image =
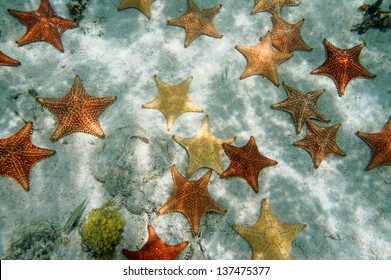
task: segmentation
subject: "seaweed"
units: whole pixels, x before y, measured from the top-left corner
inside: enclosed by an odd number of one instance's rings
[[[74,227],[76,223],[76,222],[80,217],[82,213],[87,202],[87,197],[71,214],[68,218],[65,224],[63,229],[66,234],[68,234]]]
[[[362,23],[354,25],[351,30],[352,32],[356,31],[359,34],[363,34],[372,28],[374,29],[378,29],[383,32],[387,32],[387,29],[391,29],[391,5],[388,7],[389,11],[381,9],[382,0],[378,0],[372,4],[364,4],[359,7],[358,10],[364,13],[363,17],[364,21]]]
[[[83,17],[83,13],[86,8],[87,4],[88,4],[88,0],[74,0],[66,4],[67,7],[72,17],[76,22],[80,22],[80,21]]]

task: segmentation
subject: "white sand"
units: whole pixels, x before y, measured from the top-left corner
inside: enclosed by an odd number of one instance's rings
[[[362,14],[356,10],[363,0],[339,1],[302,0],[301,6],[284,8],[282,17],[292,23],[305,18],[302,34],[306,42],[313,48],[312,52],[295,52],[294,57],[279,67],[279,80],[303,91],[326,89],[318,103],[319,108],[332,121],[327,125],[342,124],[338,134],[338,143],[347,157],[327,157],[318,169],[314,169],[310,154],[291,144],[305,136],[306,128],[297,136],[290,114],[269,108],[273,104],[285,99],[287,95],[282,86],[277,87],[264,77],[258,76],[238,80],[246,65],[246,59],[234,49],[235,45],[256,45],[260,36],[272,28],[271,15],[265,12],[250,16],[253,1],[196,0],[201,7],[206,8],[222,3],[222,8],[214,21],[216,29],[225,35],[221,40],[202,35],[184,49],[184,29],[166,25],[166,20],[180,16],[186,9],[186,1],[157,0],[153,4],[151,21],[136,9],[116,10],[119,0],[91,0],[79,27],[65,32],[62,37],[65,52],[61,53],[51,45],[41,42],[18,47],[15,41],[24,34],[26,28],[7,12],[7,8],[26,11],[36,10],[39,0],[25,1],[0,1],[0,50],[23,63],[18,68],[0,67],[0,137],[5,138],[19,130],[25,123],[21,120],[34,122],[33,144],[57,151],[56,155],[40,162],[33,168],[30,177],[30,191],[26,192],[14,181],[6,177],[0,177],[0,257],[5,258],[11,244],[29,224],[44,220],[61,229],[69,214],[86,197],[90,197],[84,215],[114,196],[127,224],[115,257],[122,260],[121,249],[137,250],[146,242],[147,224],[153,225],[159,236],[171,245],[187,240],[191,243],[179,258],[208,259],[251,259],[251,249],[247,242],[232,229],[231,224],[254,224],[258,218],[261,200],[266,197],[275,215],[284,223],[304,223],[308,226],[296,239],[291,247],[294,259],[388,259],[391,255],[391,195],[390,166],[382,166],[369,172],[365,170],[372,151],[355,133],[359,130],[377,132],[384,127],[390,113],[390,48],[391,34],[372,30],[363,35],[350,32],[351,26],[362,21]],[[237,137],[234,145],[243,146],[251,135],[255,137],[261,153],[277,161],[278,165],[260,171],[260,192],[256,195],[242,178],[222,179],[214,172],[209,187],[210,195],[227,210],[227,214],[207,213],[201,221],[201,238],[193,238],[188,222],[182,214],[174,213],[159,216],[155,213],[167,200],[173,189],[170,167],[174,163],[183,174],[187,168],[187,152],[170,138],[174,134],[189,138],[197,133],[205,114],[209,114],[211,130],[219,138]],[[82,133],[69,135],[54,143],[49,139],[57,124],[55,117],[35,101],[29,90],[33,89],[41,97],[60,97],[67,93],[76,75],[80,75],[86,90],[96,96],[117,95],[117,101],[106,110],[99,119],[106,136],[104,140]],[[329,77],[308,74],[323,63],[325,53],[322,42],[325,37],[340,48],[350,48],[364,41],[368,43],[361,53],[361,63],[371,72],[377,74],[376,79],[357,79],[350,82],[343,97],[339,97],[334,83]],[[166,122],[160,111],[141,109],[142,104],[152,100],[157,92],[153,77],[156,73],[166,83],[177,84],[190,76],[194,77],[189,92],[191,99],[205,110],[204,114],[187,113],[178,118],[170,132],[166,132]],[[69,245],[59,245],[49,253],[50,258],[73,259],[87,259],[91,256],[81,249],[81,239],[76,229],[66,237],[59,229],[59,235],[69,240]],[[59,16],[69,17],[64,1],[50,0]],[[149,144],[130,137],[135,135],[149,138]],[[207,170],[199,170],[192,178],[199,178]],[[228,167],[229,159],[224,155],[224,167]]]

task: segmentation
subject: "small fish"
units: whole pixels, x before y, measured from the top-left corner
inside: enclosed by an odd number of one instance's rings
[[[130,137],[130,139],[135,138],[142,141],[143,142],[147,144],[151,142],[145,137],[141,136],[134,135]]]
[[[81,215],[87,202],[87,197],[71,214],[67,220],[64,226],[64,232],[68,234],[73,228],[73,225],[74,227],[76,221]]]

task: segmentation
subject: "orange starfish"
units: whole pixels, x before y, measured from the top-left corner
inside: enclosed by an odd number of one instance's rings
[[[312,50],[304,41],[301,35],[301,28],[304,22],[304,18],[295,24],[291,24],[287,22],[281,18],[275,13],[273,13],[273,23],[274,27],[271,33],[271,38],[273,46],[280,51],[286,53],[291,53],[292,51],[299,50],[306,51],[308,52]]]
[[[123,249],[122,252],[125,257],[130,260],[173,260],[186,248],[189,243],[190,242],[186,241],[176,245],[170,245],[166,244],[163,240],[159,238],[154,229],[150,224],[148,227],[148,236],[149,236],[147,241],[139,251],[128,251],[127,249]]]
[[[9,13],[19,19],[27,28],[27,30],[23,37],[15,43],[21,44],[25,44],[38,41],[45,41],[52,45],[58,49],[62,52],[65,51],[62,44],[61,37],[62,33],[68,29],[75,28],[77,25],[77,23],[67,19],[58,16],[53,9],[50,4],[48,0],[41,0],[39,8],[35,11],[19,11],[8,9]]]
[[[376,133],[357,132],[357,135],[362,139],[371,147],[372,151],[372,156],[368,166],[367,165],[367,170],[370,170],[379,166],[387,164],[391,164],[391,118],[390,116],[384,128],[380,132]]]
[[[302,127],[305,122],[311,118],[316,119],[323,122],[330,122],[319,110],[316,105],[318,99],[324,92],[324,90],[315,91],[304,93],[298,90],[292,88],[283,83],[283,85],[288,94],[288,98],[278,103],[271,106],[272,108],[280,110],[284,110],[291,113],[294,119],[297,134],[300,134]]]
[[[281,14],[283,7],[287,5],[288,6],[296,6],[300,4],[300,3],[293,0],[255,0],[254,2],[254,6],[251,11],[251,14],[253,14],[264,11],[269,11],[267,12]]]
[[[116,96],[100,97],[90,96],[85,90],[82,84],[79,76],[76,76],[71,89],[66,95],[60,98],[47,98],[37,97],[37,101],[54,114],[55,114],[58,120],[58,126],[51,138],[53,142],[68,134],[75,132],[82,132],[94,135],[103,138],[105,137],[104,133],[99,124],[98,117],[104,110],[116,100]]]
[[[258,177],[261,170],[267,167],[277,165],[277,162],[266,157],[260,154],[255,140],[253,136],[251,136],[247,144],[242,147],[238,147],[224,143],[222,144],[224,149],[231,161],[229,166],[222,174],[223,177],[239,176],[245,179],[250,185],[257,194],[258,192]]]
[[[309,130],[306,136],[301,140],[293,144],[304,149],[308,151],[311,155],[313,159],[314,168],[318,168],[323,160],[325,158],[333,154],[343,156],[347,156],[338,146],[336,140],[336,135],[338,130],[341,125],[339,124],[333,126],[327,127],[321,127],[310,121],[307,121],[308,128]]]
[[[198,236],[200,223],[203,216],[207,211],[215,211],[221,213],[225,213],[227,209],[224,209],[217,204],[210,195],[208,191],[208,185],[212,172],[208,172],[199,179],[195,181],[188,180],[179,173],[174,164],[172,167],[172,174],[174,182],[174,189],[173,193],[169,199],[157,213],[159,215],[175,211],[176,212],[180,212],[186,216],[195,235]]]
[[[19,61],[8,56],[2,52],[0,50],[0,66],[18,66],[22,64]]]
[[[240,77],[240,79],[243,79],[253,75],[260,75],[264,76],[274,83],[277,86],[279,86],[279,82],[278,78],[277,67],[278,65],[292,57],[294,55],[287,53],[283,53],[274,48],[272,44],[270,33],[268,32],[261,40],[260,44],[253,46],[241,46],[237,45],[235,48],[244,55],[247,61],[247,66],[245,70]]]
[[[32,122],[28,122],[22,129],[9,137],[4,139],[0,139],[0,175],[5,176],[9,176],[22,186],[24,190],[29,191],[29,176],[31,168],[39,161],[55,154],[55,151],[41,148],[35,145],[31,142],[32,128]]]
[[[365,42],[358,45],[352,48],[348,49],[341,49],[337,47],[332,44],[326,39],[324,39],[324,45],[326,49],[327,57],[324,63],[318,68],[312,71],[311,74],[315,74],[324,75],[328,76],[333,79],[337,87],[340,97],[344,94],[346,87],[350,80],[360,77],[363,78],[373,78],[377,76],[368,71],[360,64],[359,60],[359,56],[362,49],[366,46]]]
[[[188,7],[186,13],[179,17],[174,19],[168,20],[166,24],[178,26],[185,28],[185,34],[186,32],[184,47],[188,47],[193,40],[200,35],[203,34],[218,38],[224,37],[223,35],[217,32],[213,24],[213,20],[217,13],[218,13],[222,6],[221,4],[215,6],[215,7],[207,9],[200,9],[192,0],[188,0]]]

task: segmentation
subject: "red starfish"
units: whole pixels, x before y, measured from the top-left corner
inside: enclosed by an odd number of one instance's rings
[[[31,140],[32,128],[32,124],[30,121],[19,131],[9,137],[4,139],[0,139],[0,175],[11,177],[27,191],[29,191],[29,174],[32,167],[39,161],[55,154],[55,151],[41,148],[32,144]]]
[[[390,116],[384,128],[380,132],[376,133],[357,132],[357,135],[367,143],[371,147],[372,151],[372,157],[368,166],[367,165],[367,170],[370,170],[381,165],[391,164],[391,118]]]
[[[327,57],[324,63],[318,68],[312,71],[311,74],[317,74],[324,75],[328,76],[333,79],[337,87],[340,97],[344,94],[346,87],[350,80],[360,77],[363,78],[373,78],[377,76],[368,71],[360,64],[359,60],[359,56],[361,51],[366,44],[365,42],[352,48],[348,49],[341,49],[335,46],[325,39],[324,40],[324,44],[327,53]]]
[[[314,168],[318,168],[325,157],[336,154],[334,155],[347,156],[338,146],[336,141],[336,137],[340,124],[328,127],[321,127],[310,121],[307,121],[308,128],[309,130],[306,136],[301,140],[294,143],[294,145],[298,146],[308,151],[311,155],[313,159]]]
[[[78,75],[76,77],[71,89],[65,97],[57,98],[47,98],[37,97],[37,101],[40,103],[50,111],[57,116],[58,122],[58,126],[51,138],[54,142],[55,141],[68,134],[75,132],[83,132],[97,136],[104,139],[104,133],[99,124],[98,116],[110,105],[116,100],[116,96],[100,97],[90,96],[85,90]]]
[[[258,192],[258,180],[259,172],[264,168],[271,166],[277,165],[277,162],[266,157],[260,154],[255,140],[253,136],[251,136],[247,144],[242,147],[238,147],[224,143],[222,144],[224,149],[231,161],[229,166],[222,174],[223,177],[239,176],[245,179],[250,185],[257,194]]]
[[[174,211],[183,213],[186,216],[195,235],[199,235],[199,225],[204,214],[208,211],[214,211],[222,213],[227,211],[221,207],[213,200],[208,191],[208,184],[213,171],[208,172],[199,179],[195,181],[188,180],[179,173],[174,164],[172,167],[172,174],[174,182],[174,191],[172,195],[157,213],[159,215]]]
[[[189,243],[190,242],[186,241],[176,245],[170,245],[166,244],[163,240],[159,238],[154,229],[150,224],[148,227],[148,233],[149,237],[146,243],[139,251],[128,251],[127,249],[123,249],[122,252],[125,257],[130,260],[174,260],[177,256],[179,254],[186,248]]]
[[[48,0],[41,0],[39,8],[35,11],[19,11],[8,9],[9,13],[19,19],[27,28],[27,30],[23,37],[15,43],[21,44],[25,44],[38,41],[45,41],[49,43],[58,49],[63,53],[64,49],[61,40],[62,33],[68,29],[75,28],[77,25],[77,23],[67,19],[58,16],[53,9],[50,4]]]
[[[0,50],[0,66],[18,66],[22,64],[18,61],[8,56],[2,52]]]

